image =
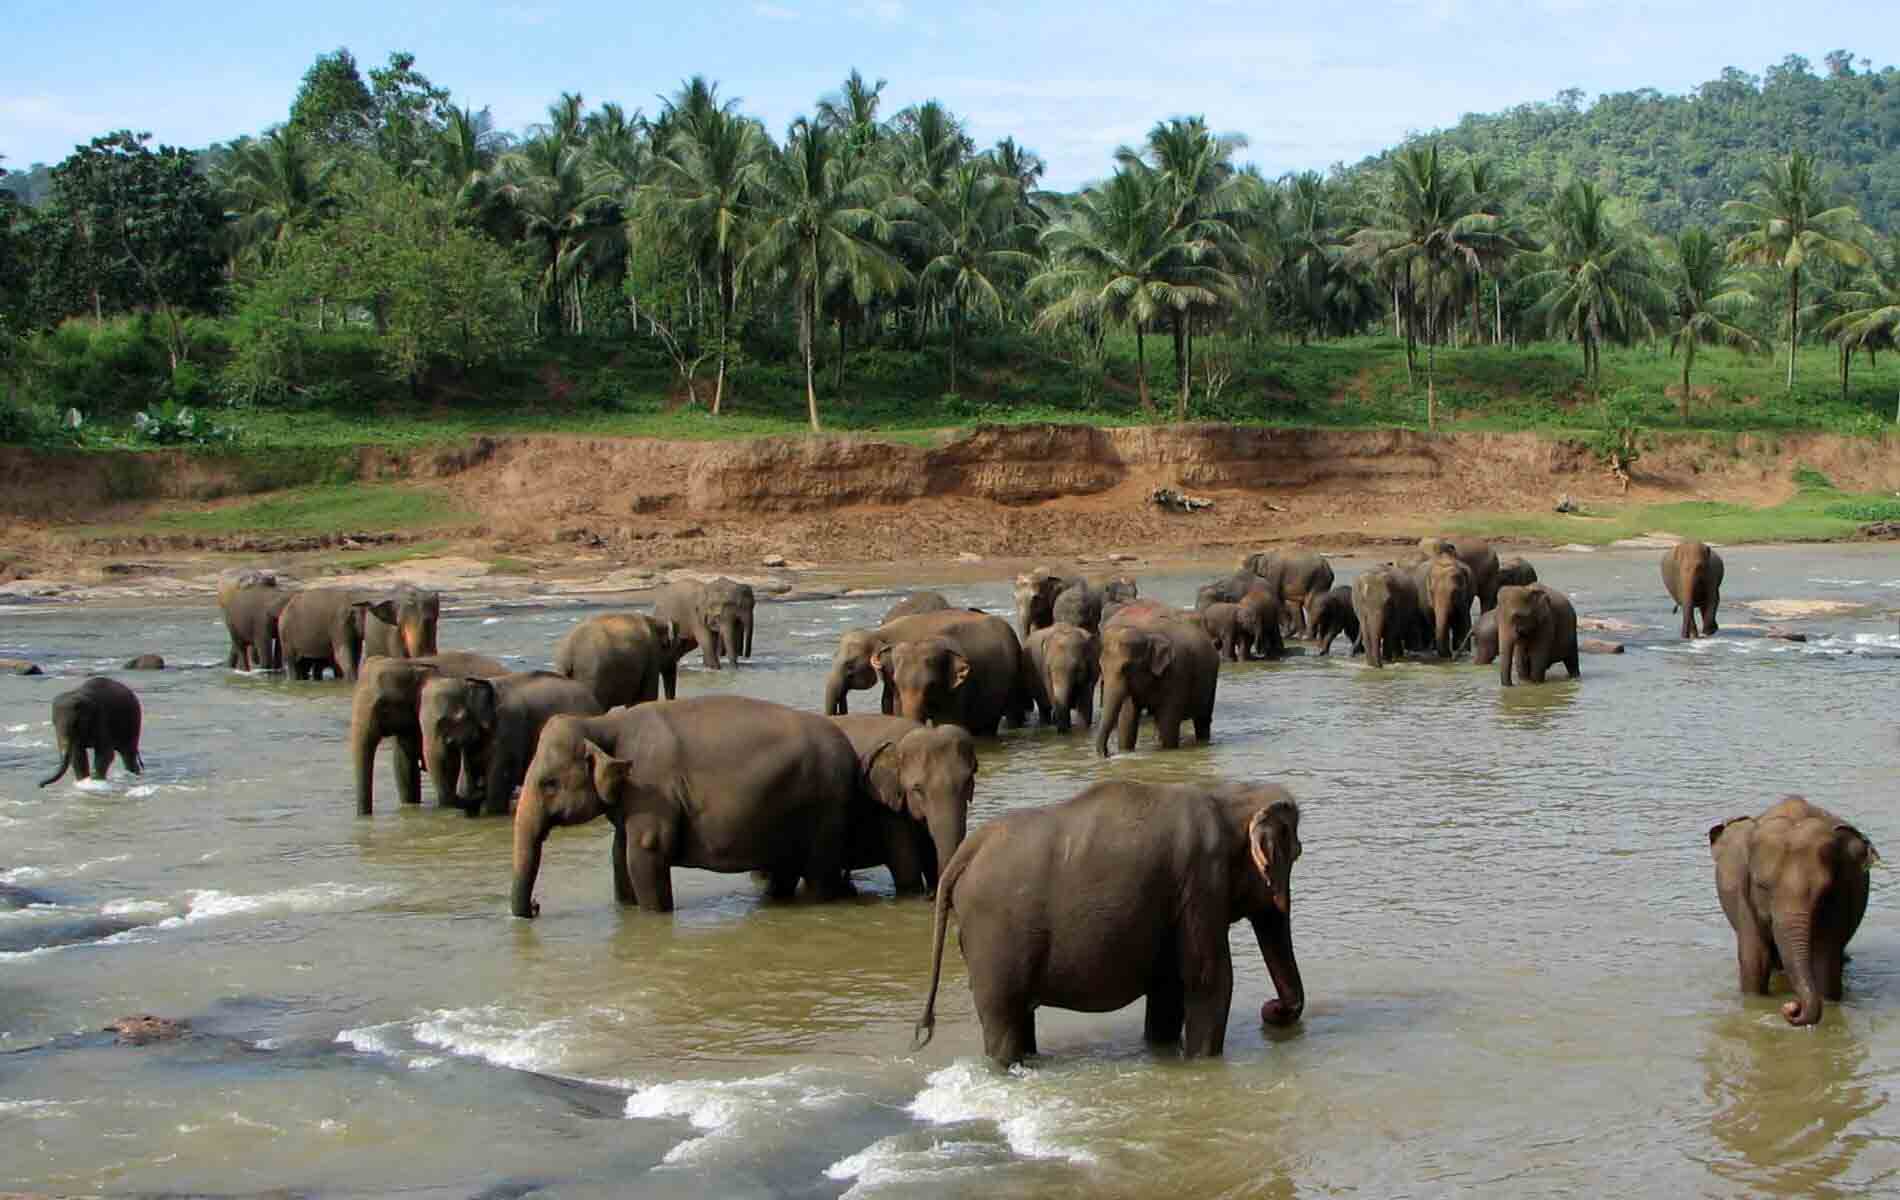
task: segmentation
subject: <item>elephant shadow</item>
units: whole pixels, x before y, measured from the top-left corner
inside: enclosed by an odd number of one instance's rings
[[[1859,1191],[1861,1187],[1842,1179],[1853,1169],[1863,1147],[1882,1140],[1866,1123],[1885,1108],[1886,1094],[1862,1036],[1848,1020],[1832,1019],[1809,1031],[1789,1030],[1773,1004],[1763,1002],[1721,1018],[1707,1036],[1703,1050],[1704,1092],[1710,1108],[1710,1131],[1721,1149],[1708,1164],[1713,1173],[1753,1194],[1824,1195]],[[1861,1186],[1868,1182],[1871,1164],[1857,1174]]]

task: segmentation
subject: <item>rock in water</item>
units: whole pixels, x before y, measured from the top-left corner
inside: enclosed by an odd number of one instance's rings
[[[35,676],[43,674],[42,669],[36,664],[23,659],[11,658],[0,658],[0,672],[24,676]]]
[[[130,670],[166,670],[166,663],[162,655],[152,654],[143,654],[128,660],[125,664],[123,669]]]
[[[115,1033],[115,1043],[136,1046],[179,1039],[189,1030],[189,1022],[146,1014],[120,1017],[105,1027],[105,1031]]]

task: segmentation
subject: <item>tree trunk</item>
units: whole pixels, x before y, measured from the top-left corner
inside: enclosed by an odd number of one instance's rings
[[[1795,380],[1795,356],[1798,337],[1798,301],[1800,285],[1800,270],[1797,266],[1791,271],[1790,288],[1790,324],[1789,357],[1787,377],[1788,392],[1792,393]]]
[[[1475,274],[1470,323],[1470,344],[1475,347],[1481,343],[1482,324],[1481,301],[1483,277],[1482,270],[1478,269]]]
[[[1427,287],[1427,345],[1428,351],[1427,376],[1428,431],[1435,431],[1435,351],[1436,345],[1435,274],[1428,272]]]
[[[1136,327],[1138,370],[1138,389],[1141,406],[1144,412],[1152,414],[1154,409],[1149,390],[1145,367],[1145,353],[1143,332],[1141,323],[1137,320]]]
[[[846,345],[846,333],[844,317],[840,316],[837,320],[838,354],[837,361],[834,366],[834,392],[842,393],[844,364]]]
[[[1694,350],[1693,334],[1685,329],[1681,383],[1680,410],[1681,423],[1685,429],[1689,426],[1691,405],[1690,374]]]
[[[958,393],[957,366],[958,331],[956,317],[953,314],[949,322],[949,354],[948,358],[949,372],[949,393],[954,394]]]
[[[1186,385],[1183,315],[1177,311],[1171,314],[1171,335],[1175,372],[1179,389],[1179,396],[1185,397]],[[1182,402],[1177,399],[1177,411]]]
[[[803,345],[808,405],[808,413],[811,430],[815,432],[821,430],[815,393],[813,344],[815,339],[813,326],[817,301],[815,281],[805,299],[801,316],[801,338]]]
[[[1495,301],[1496,327],[1494,335],[1494,344],[1502,344],[1502,282],[1500,278],[1495,284]]]

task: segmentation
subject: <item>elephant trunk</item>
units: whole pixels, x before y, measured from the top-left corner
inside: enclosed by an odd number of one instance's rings
[[[1278,907],[1276,899],[1276,906],[1251,918],[1259,948],[1277,993],[1277,999],[1263,1006],[1262,1016],[1270,1025],[1290,1025],[1302,1015],[1304,1006],[1304,987],[1291,940],[1290,915]]]
[[[373,728],[373,715],[363,713],[359,719],[353,719],[350,737],[358,815],[369,816],[373,810],[373,766],[379,739]]]
[[[907,688],[899,687],[897,697],[897,714],[912,720],[927,724],[931,723],[929,711],[929,694],[927,689],[922,687]]]
[[[1019,638],[1026,641],[1035,628],[1033,622],[1033,601],[1029,600],[1019,602],[1017,610],[1017,624]]]
[[[946,877],[950,861],[967,833],[967,797],[958,797],[959,802],[955,807],[931,814],[926,824],[935,850],[935,869],[931,874],[931,882],[936,885]]]
[[[550,828],[541,798],[535,788],[524,788],[516,809],[514,820],[513,879],[511,899],[511,909],[514,916],[528,920],[538,916],[539,905],[532,897],[539,871],[542,849]]]
[[[1783,1005],[1782,1012],[1790,1025],[1807,1026],[1820,1022],[1824,1008],[1823,995],[1815,977],[1810,950],[1812,911],[1808,909],[1777,911],[1774,918],[1775,941],[1782,965],[1796,993],[1796,999]]]
[[[1449,603],[1434,604],[1434,642],[1440,659],[1449,659],[1453,653],[1451,641],[1452,607]]]
[[[1099,724],[1095,731],[1094,743],[1098,756],[1106,758],[1111,755],[1108,747],[1110,732],[1117,727],[1123,706],[1128,698],[1125,686],[1118,681],[1104,684],[1104,705]]]
[[[423,737],[423,753],[424,767],[430,776],[439,806],[450,806],[458,803],[464,756],[458,746],[451,746],[440,734],[429,730]]]
[[[52,784],[65,775],[72,763],[77,740],[63,735],[59,739],[61,752],[59,766],[55,773],[39,782],[38,786],[43,788]]]
[[[744,636],[742,624],[738,615],[725,618],[720,630],[720,637],[723,649],[731,660],[735,670],[738,665],[739,659],[744,648]]]
[[[1363,641],[1368,666],[1377,668],[1384,666],[1384,640],[1383,619],[1369,614],[1368,618],[1363,624]]]
[[[1071,728],[1070,714],[1075,688],[1068,675],[1057,675],[1050,682],[1050,702],[1057,730],[1066,734]]]
[[[1513,665],[1515,657],[1516,639],[1505,622],[1501,621],[1498,624],[1497,650],[1501,687],[1513,687]]]
[[[824,713],[829,716],[847,715],[848,710],[846,676],[844,668],[840,666],[834,668],[827,678],[825,688]]]

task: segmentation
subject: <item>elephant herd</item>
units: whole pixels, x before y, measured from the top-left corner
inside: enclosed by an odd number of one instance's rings
[[[420,804],[425,771],[439,805],[513,816],[512,914],[532,919],[543,848],[553,829],[605,817],[613,826],[609,872],[616,901],[657,913],[673,909],[672,867],[760,875],[771,897],[849,895],[852,871],[886,866],[899,893],[935,892],[930,989],[917,1038],[930,1039],[948,917],[955,912],[987,1055],[1006,1065],[1036,1052],[1035,1008],[1107,1011],[1146,998],[1145,1035],[1193,1054],[1219,1054],[1233,996],[1228,926],[1248,920],[1277,993],[1260,1011],[1269,1025],[1297,1021],[1306,997],[1290,934],[1291,870],[1301,853],[1298,804],[1274,785],[1098,783],[1062,804],[1007,813],[969,832],[979,739],[1026,724],[1092,727],[1097,753],[1133,749],[1142,716],[1153,716],[1159,746],[1177,748],[1184,724],[1209,741],[1221,660],[1280,656],[1291,638],[1324,655],[1342,634],[1373,669],[1411,653],[1499,662],[1501,683],[1540,682],[1557,661],[1578,677],[1577,618],[1568,598],[1480,540],[1426,538],[1414,553],[1372,567],[1345,586],[1317,553],[1259,554],[1199,589],[1193,610],[1143,599],[1132,578],[1097,584],[1038,569],[1016,579],[1015,623],[923,591],[906,596],[876,627],[845,632],[826,677],[821,714],[739,695],[675,698],[678,661],[695,647],[714,671],[753,654],[753,591],[729,579],[668,585],[649,613],[598,614],[571,628],[553,648],[553,671],[514,672],[490,657],[438,647],[439,595],[407,586],[381,596],[324,588],[293,591],[265,572],[242,572],[219,590],[233,666],[353,680],[349,741],[357,813],[372,813],[376,751],[390,741],[399,800]],[[1873,847],[1854,827],[1793,796],[1758,817],[1733,819],[1709,831],[1722,906],[1736,932],[1742,988],[1765,993],[1771,967],[1784,969],[1798,996],[1783,1009],[1789,1023],[1811,1025],[1840,990],[1843,949],[1864,914]],[[122,683],[94,677],[53,702],[63,772],[103,774],[113,753],[138,772],[139,700]],[[1685,541],[1663,559],[1663,580],[1689,638],[1715,633],[1723,562],[1707,545]],[[848,693],[881,687],[881,713],[850,715]]]

